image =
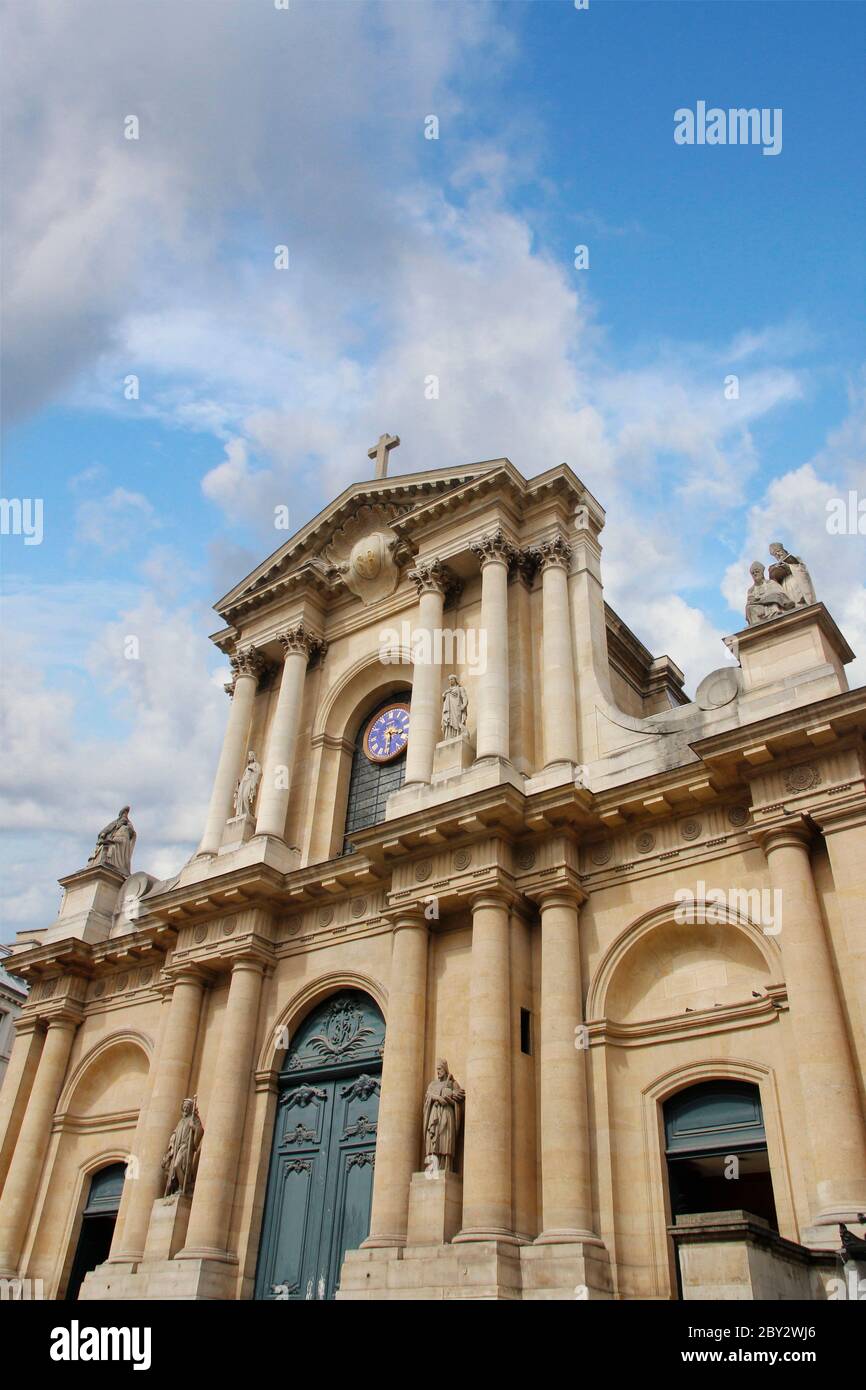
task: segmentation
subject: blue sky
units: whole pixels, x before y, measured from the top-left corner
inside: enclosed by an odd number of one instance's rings
[[[807,557],[819,590],[857,651],[866,644],[863,537],[826,535],[826,500],[864,485],[864,7],[861,3],[670,0],[504,3],[292,3],[282,12],[269,0],[85,0],[5,5],[6,260],[3,289],[3,496],[44,498],[43,544],[4,536],[6,932],[50,919],[57,899],[52,880],[80,864],[98,827],[129,800],[139,829],[138,866],[168,875],[197,841],[226,711],[221,657],[205,640],[219,623],[208,606],[286,537],[273,529],[273,506],[286,502],[298,527],[349,481],[368,475],[367,447],[386,428],[402,435],[392,472],[506,455],[527,475],[567,460],[606,507],[606,596],[647,644],[682,664],[690,687],[727,658],[720,637],[740,626],[748,563],[778,537]],[[674,111],[706,105],[782,109],[782,149],[674,144]],[[274,269],[275,245],[289,246],[289,270]],[[128,373],[140,377],[139,400],[123,398]],[[139,140],[122,138],[128,114],[139,117]],[[589,269],[574,269],[575,245],[589,247]],[[423,138],[428,115],[438,117],[439,139]],[[423,392],[430,373],[440,378],[438,400]],[[738,400],[724,395],[730,373],[739,377]],[[124,656],[127,637],[138,639],[139,659]]]

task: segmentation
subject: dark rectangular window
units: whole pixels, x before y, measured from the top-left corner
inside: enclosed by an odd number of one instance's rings
[[[531,1014],[528,1009],[520,1008],[520,1040],[521,1052],[527,1055],[532,1055],[531,1021]]]

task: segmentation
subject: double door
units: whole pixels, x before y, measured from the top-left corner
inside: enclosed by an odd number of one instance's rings
[[[380,1087],[380,1073],[369,1066],[352,1071],[340,1067],[339,1074],[324,1072],[286,1080],[280,1091],[270,1169],[256,1287],[257,1299],[298,1300],[333,1299],[345,1251],[359,1247],[369,1231]]]

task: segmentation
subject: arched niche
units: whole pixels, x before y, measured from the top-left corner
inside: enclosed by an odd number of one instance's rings
[[[149,1040],[142,1034],[127,1032],[110,1035],[89,1051],[75,1067],[64,1088],[58,1107],[60,1114],[78,1118],[96,1115],[116,1114],[140,1109],[144,1096],[150,1062],[151,1049]]]
[[[635,1024],[682,1014],[687,1009],[695,1011],[743,1003],[782,979],[781,955],[775,941],[746,917],[729,908],[712,906],[713,921],[703,920],[700,911],[684,911],[681,904],[669,903],[652,910],[627,927],[606,952],[593,978],[587,1000],[587,1019],[606,1019],[621,1024]]]

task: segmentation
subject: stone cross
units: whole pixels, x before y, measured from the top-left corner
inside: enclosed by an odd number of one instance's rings
[[[379,438],[377,444],[368,450],[368,457],[376,461],[375,477],[379,479],[387,476],[388,462],[388,453],[400,444],[400,436],[393,436],[383,433]]]

